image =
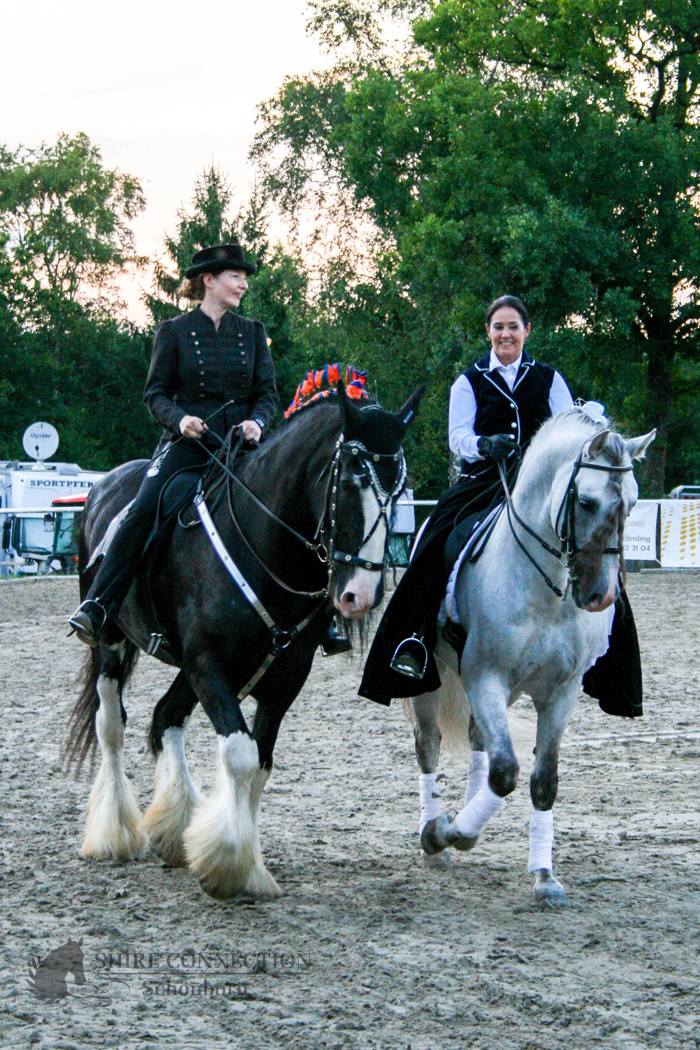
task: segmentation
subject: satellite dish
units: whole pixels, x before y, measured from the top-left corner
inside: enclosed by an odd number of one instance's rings
[[[58,448],[59,438],[57,430],[50,424],[43,422],[35,422],[25,430],[23,437],[23,447],[28,456],[36,460],[44,461],[54,455]]]

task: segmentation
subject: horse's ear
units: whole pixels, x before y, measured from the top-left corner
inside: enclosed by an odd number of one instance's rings
[[[405,428],[409,426],[413,420],[418,410],[422,398],[426,389],[425,384],[421,384],[411,395],[401,409],[395,415],[396,420]]]
[[[582,459],[594,458],[600,454],[606,445],[610,435],[610,431],[606,429],[590,440],[584,447],[582,454]]]
[[[341,421],[343,428],[350,431],[358,429],[361,425],[362,421],[362,416],[359,409],[355,406],[347,395],[344,382],[340,381],[337,386],[338,396],[341,409]]]
[[[83,942],[83,938],[82,936],[78,942],[77,941],[78,946],[81,946]]]
[[[626,439],[625,443],[631,459],[638,460],[645,458],[646,452],[649,446],[656,436],[658,430],[654,429],[650,432],[637,438]]]

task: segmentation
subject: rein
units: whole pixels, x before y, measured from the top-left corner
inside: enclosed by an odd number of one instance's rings
[[[551,546],[519,516],[513,504],[503,461],[497,460],[498,470],[505,497],[509,527],[517,544],[555,595],[563,601],[567,595],[571,580],[571,560],[583,549],[576,544],[575,528],[576,480],[580,469],[592,469],[612,473],[622,473],[632,471],[634,466],[619,467],[584,462],[580,453],[576,460],[563,498],[557,514],[555,531],[561,544],[559,549]],[[547,552],[560,561],[566,556],[569,575],[564,592],[554,583],[518,537],[513,524],[513,518]],[[619,556],[621,552],[619,546],[604,548],[601,555],[614,554]],[[563,520],[563,529],[559,526]]]
[[[271,511],[232,471],[240,445],[240,437],[234,450],[229,443],[225,462],[217,461],[227,477],[238,485],[266,514],[317,556],[328,569],[328,579],[324,589],[311,592],[295,590],[283,582],[265,563],[244,534],[233,508],[232,485],[227,484],[228,502],[230,518],[243,542],[269,576],[289,594],[321,600],[301,622],[286,631],[277,625],[235,563],[219,534],[206,504],[204,491],[201,487],[194,500],[198,515],[216,553],[231,576],[271,633],[272,646],[263,662],[237,695],[239,702],[249,694],[274,661],[322,611],[330,595],[335,563],[356,564],[371,569],[381,570],[385,562],[377,563],[358,558],[357,554],[374,533],[381,519],[387,520],[387,543],[388,539],[388,514],[391,501],[402,489],[406,479],[407,470],[405,458],[401,449],[395,454],[372,453],[359,441],[345,441],[342,432],[337,440],[331,462],[323,513],[318,523],[313,541],[308,540]],[[337,493],[341,461],[344,454],[359,458],[367,469],[366,475],[379,503],[380,511],[371,528],[352,555],[334,550],[337,527]],[[400,464],[398,478],[388,493],[382,486],[373,463],[379,463],[384,458]]]
[[[249,489],[231,469],[238,450],[232,453],[229,445],[226,464],[222,464],[228,478],[266,515],[306,548],[316,554],[319,560],[329,571],[325,588],[315,591],[300,591],[289,586],[268,566],[246,537],[235,512],[232,496],[232,483],[228,487],[228,503],[230,519],[248,550],[274,582],[288,593],[298,596],[313,598],[329,598],[335,563],[359,566],[371,571],[382,571],[385,561],[373,562],[359,557],[359,552],[374,534],[382,519],[387,520],[387,543],[388,539],[388,518],[391,501],[402,491],[407,475],[406,462],[402,450],[392,454],[372,453],[359,441],[345,441],[342,432],[337,441],[331,462],[323,512],[316,527],[313,539],[309,540],[278,516]],[[349,455],[361,461],[366,469],[366,476],[379,504],[379,512],[368,532],[352,553],[336,550],[337,522],[337,493],[342,455]],[[400,463],[398,478],[390,491],[386,491],[381,484],[374,464],[384,460]]]

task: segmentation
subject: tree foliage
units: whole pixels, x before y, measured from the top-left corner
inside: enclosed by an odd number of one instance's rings
[[[375,293],[409,304],[401,313],[411,326],[396,335],[413,349],[405,366],[416,381],[434,359],[441,405],[429,398],[426,409],[435,422],[445,410],[444,393],[455,373],[481,352],[483,307],[505,290],[523,295],[536,317],[534,351],[564,369],[575,394],[600,397],[624,427],[658,426],[659,432],[646,485],[658,495],[663,489],[669,429],[674,427],[691,364],[698,359],[700,248],[698,235],[700,4],[695,0],[680,5],[667,0],[445,0],[413,20],[413,45],[392,64],[376,43],[355,49],[355,66],[345,56],[328,72],[285,84],[261,115],[266,122],[255,148],[267,157],[266,188],[277,200],[296,207],[320,183],[351,194],[372,221],[384,247],[371,282]],[[343,30],[334,4],[324,4],[326,39],[332,43]]]
[[[148,365],[148,337],[117,317],[113,279],[128,266],[138,263],[130,223],[143,207],[144,199],[139,179],[104,167],[98,148],[83,134],[71,138],[62,134],[54,145],[0,151],[0,458],[23,458],[21,436],[27,425],[42,418],[59,428],[62,458],[105,469],[124,459],[150,452],[156,430],[144,426],[141,392]]]
[[[14,150],[0,146],[0,228],[11,263],[11,300],[22,317],[41,324],[60,313],[62,304],[93,301],[108,289],[112,278],[128,265],[142,261],[135,256],[133,235],[129,223],[146,205],[139,179],[104,166],[99,149],[83,133],[72,137],[61,134],[55,144],[30,148],[21,146]]]

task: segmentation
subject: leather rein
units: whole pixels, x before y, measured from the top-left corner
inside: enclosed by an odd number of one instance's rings
[[[561,545],[559,549],[552,546],[536,533],[518,514],[513,504],[503,460],[497,460],[498,470],[505,497],[508,521],[513,537],[520,548],[538,572],[552,592],[563,601],[566,597],[572,580],[571,569],[572,560],[582,549],[576,542],[576,526],[575,507],[577,499],[576,479],[580,470],[585,469],[599,470],[609,473],[625,473],[633,470],[633,464],[625,467],[584,462],[580,453],[574,464],[569,481],[555,520],[556,524],[555,531]],[[515,530],[513,519],[548,553],[560,561],[565,558],[569,575],[566,586],[563,591],[554,583],[521,541]],[[604,548],[602,555],[614,554],[620,556],[620,546]]]
[[[276,659],[321,612],[330,596],[335,563],[354,564],[370,569],[382,570],[384,562],[376,563],[358,557],[358,553],[374,533],[382,519],[387,521],[387,545],[388,541],[388,518],[391,502],[403,489],[407,472],[405,458],[401,449],[395,454],[371,453],[360,441],[345,441],[342,433],[337,441],[331,462],[323,512],[312,540],[307,539],[271,511],[232,471],[241,438],[234,451],[228,443],[226,462],[217,459],[217,464],[223,469],[231,520],[244,543],[268,575],[288,593],[320,600],[302,621],[285,630],[275,622],[233,560],[219,534],[206,504],[203,485],[193,499],[199,518],[221,562],[270,632],[272,643],[268,654],[252,676],[236,694],[239,702],[248,695]],[[298,591],[285,584],[265,563],[244,534],[233,509],[231,480],[268,516],[315,554],[328,570],[327,585],[320,591]],[[368,533],[352,554],[336,550],[337,520],[337,495],[342,455],[349,455],[363,463],[366,476],[378,500],[380,511]],[[398,477],[390,492],[386,491],[379,480],[375,466],[383,459],[399,463]]]
[[[277,515],[244,484],[234,471],[235,462],[242,443],[239,435],[238,440],[226,442],[226,462],[216,457],[215,464],[222,472],[222,491],[216,501],[215,506],[223,494],[223,486],[226,482],[229,516],[242,542],[270,578],[285,591],[296,596],[312,598],[329,598],[336,563],[359,566],[369,570],[382,571],[385,561],[375,562],[360,557],[359,553],[374,534],[383,519],[387,522],[386,552],[391,504],[404,488],[407,475],[407,467],[402,448],[393,454],[370,452],[363,443],[355,440],[345,441],[342,432],[336,442],[333,456],[329,466],[329,475],[324,502],[324,508],[312,539],[305,537]],[[324,589],[313,591],[296,590],[279,578],[255,549],[245,534],[234,509],[232,494],[234,485],[266,515],[307,549],[315,554],[328,571],[328,578]],[[338,528],[337,517],[338,485],[343,455],[363,464],[364,470],[360,477],[366,478],[378,501],[379,512],[368,532],[352,552],[338,551],[336,540]],[[398,462],[398,475],[390,491],[384,490],[375,467],[382,462]]]

